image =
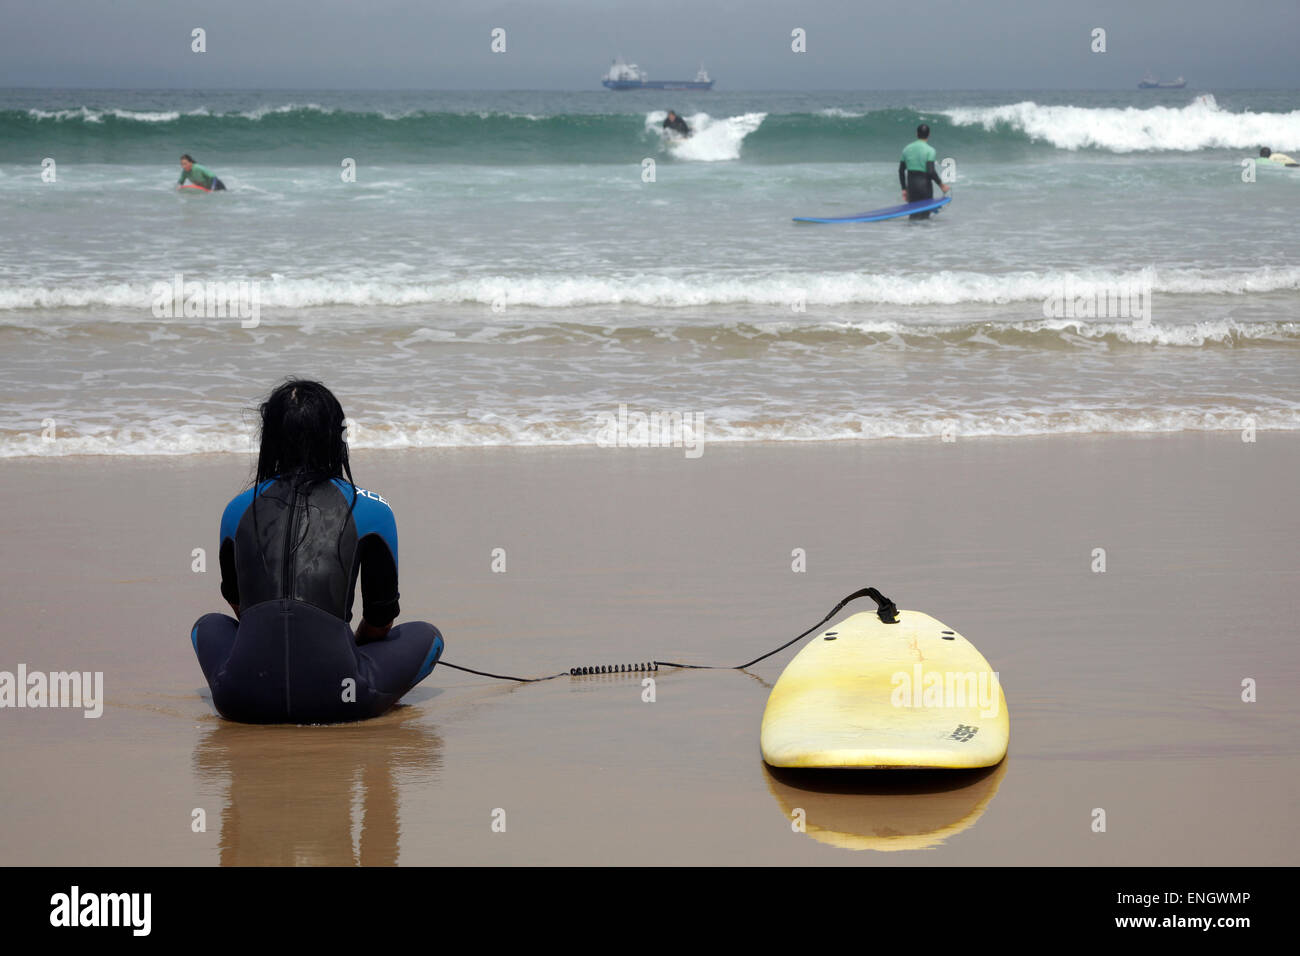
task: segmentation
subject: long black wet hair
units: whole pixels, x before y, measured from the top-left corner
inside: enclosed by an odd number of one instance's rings
[[[292,378],[277,386],[259,407],[261,422],[260,446],[255,479],[256,484],[278,477],[296,484],[305,483],[312,484],[334,478],[352,480],[347,445],[344,439],[346,428],[344,412],[336,397],[321,382]]]
[[[320,382],[303,379],[290,379],[277,386],[259,407],[261,423],[260,445],[254,481],[255,489],[267,481],[278,479],[289,482],[295,491],[337,478],[346,480],[352,489],[350,509],[356,506],[357,489],[351,473],[347,446],[345,416],[340,403],[330,390]],[[260,495],[255,490],[253,500],[254,525],[257,529],[257,500]]]

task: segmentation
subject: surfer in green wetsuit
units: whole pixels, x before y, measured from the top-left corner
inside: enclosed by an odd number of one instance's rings
[[[904,148],[899,166],[899,178],[904,202],[914,202],[933,198],[932,183],[937,183],[945,194],[951,188],[942,182],[935,168],[936,152],[928,142],[930,130],[927,124],[920,124],[917,129],[917,139]],[[909,219],[926,219],[932,214],[928,211],[911,215]]]
[[[180,161],[182,171],[177,186],[183,185],[187,178],[200,187],[214,191],[226,190],[225,186],[218,178],[202,165],[195,163],[190,154],[182,154]]]

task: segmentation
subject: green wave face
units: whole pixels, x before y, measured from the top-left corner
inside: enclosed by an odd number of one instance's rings
[[[0,110],[0,162],[27,162],[35,151],[74,162],[121,164],[155,162],[159,156],[188,151],[198,158],[218,152],[227,161],[336,165],[341,156],[386,163],[601,164],[636,162],[659,151],[661,144],[644,111],[621,113],[561,113],[537,116],[495,112],[412,112],[391,114],[294,106],[216,114],[83,109],[51,111]],[[1054,151],[1004,122],[991,131],[980,125],[954,125],[941,116],[904,109],[882,109],[858,115],[834,111],[770,114],[744,140],[740,161],[760,163],[811,163],[895,160],[920,121],[928,122],[945,154],[1011,158],[1036,151]]]

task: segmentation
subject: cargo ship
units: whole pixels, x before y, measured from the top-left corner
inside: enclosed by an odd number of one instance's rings
[[[1155,77],[1148,73],[1138,84],[1138,89],[1182,89],[1186,87],[1186,80],[1180,75],[1175,81],[1169,82],[1159,81]]]
[[[685,90],[708,91],[712,89],[713,82],[702,64],[694,80],[650,80],[645,72],[635,64],[630,64],[615,58],[609,71],[602,79],[602,85],[608,89],[621,91],[642,89],[663,90]]]

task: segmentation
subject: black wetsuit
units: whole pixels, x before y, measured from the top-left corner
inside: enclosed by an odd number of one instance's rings
[[[680,115],[675,114],[670,118],[666,117],[663,123],[663,127],[677,132],[684,136],[690,136],[690,129],[688,125]]]
[[[239,621],[224,614],[207,614],[192,628],[192,642],[219,713],[230,719],[253,723],[326,723],[363,719],[381,714],[430,673],[444,646],[437,628],[420,621],[396,626],[383,638],[358,646],[349,626],[357,577],[361,579],[364,621],[382,629],[399,615],[396,526],[392,511],[379,494],[356,487],[339,479],[307,485],[275,479],[243,492],[228,504],[220,526],[221,595],[240,610]]]

